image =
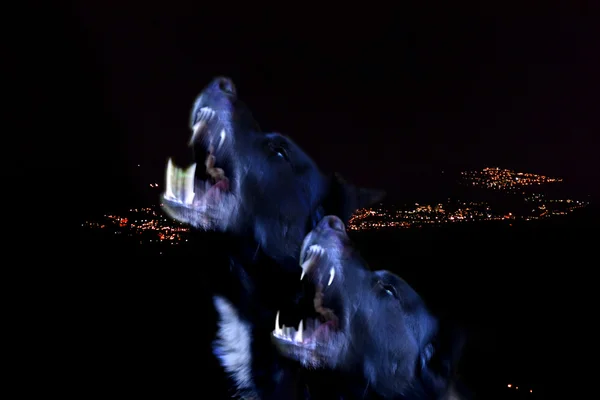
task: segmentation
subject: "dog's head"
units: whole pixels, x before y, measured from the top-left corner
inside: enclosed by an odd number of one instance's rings
[[[420,297],[404,280],[391,272],[370,270],[353,246],[340,219],[333,216],[327,216],[306,237],[301,250],[302,276],[312,306],[294,327],[282,327],[278,316],[273,334],[273,340],[282,355],[300,362],[304,367],[337,371],[350,377],[359,377],[372,391],[385,398],[442,398],[449,393],[455,366],[461,348],[453,335],[449,335],[429,311]]]
[[[192,133],[189,145],[193,148],[195,163],[185,170],[179,169],[169,159],[166,175],[166,184],[163,196],[164,209],[168,215],[177,220],[203,230],[225,232],[253,237],[262,250],[273,259],[299,254],[299,248],[306,233],[325,213],[336,215],[345,220],[358,208],[366,206],[380,199],[384,192],[354,187],[336,176],[330,177],[323,175],[312,159],[290,139],[278,133],[266,133],[261,131],[248,108],[240,101],[232,81],[226,78],[216,78],[204,89],[195,101],[190,122]]]

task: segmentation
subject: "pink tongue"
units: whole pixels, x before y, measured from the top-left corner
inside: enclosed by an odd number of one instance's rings
[[[226,177],[222,179],[213,186],[213,188],[217,188],[224,191],[229,189],[229,181]]]
[[[326,340],[331,330],[335,329],[335,322],[331,321],[326,322],[321,324],[316,329],[311,335],[307,337],[305,336],[302,342],[304,344],[308,344],[314,341],[321,341]]]
[[[323,323],[317,327],[317,328],[312,336],[315,338],[326,338],[327,334],[328,336],[331,330],[335,329],[335,322],[333,321],[328,321],[324,323]]]
[[[207,192],[206,195],[209,198],[213,201],[218,202],[220,199],[222,190],[223,191],[227,191],[229,188],[229,181],[227,178],[223,178],[223,179],[214,184]]]

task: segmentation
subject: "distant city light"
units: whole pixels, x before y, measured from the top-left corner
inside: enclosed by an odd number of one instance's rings
[[[493,205],[483,201],[464,201],[448,199],[446,203],[430,204],[415,204],[415,207],[396,207],[392,210],[381,208],[371,208],[358,210],[351,218],[348,225],[349,230],[365,230],[387,228],[407,228],[427,226],[434,226],[449,223],[461,223],[483,221],[500,221],[507,220],[534,221],[567,214],[577,209],[588,206],[590,202],[567,199],[552,199],[539,192],[538,186],[563,182],[561,178],[555,178],[530,173],[516,172],[508,169],[492,168],[485,168],[479,171],[464,171],[460,173],[460,183],[464,185],[503,193],[520,197],[525,204],[520,211],[501,212]],[[535,191],[530,190],[535,187]]]
[[[478,171],[464,171],[460,173],[461,184],[477,187],[487,190],[500,191],[512,196],[519,196],[523,202],[523,207],[518,207],[516,202],[509,202],[511,211],[501,210],[499,206],[483,201],[466,201],[448,198],[445,202],[426,204],[417,203],[413,205],[397,206],[392,205],[385,207],[381,204],[376,207],[359,209],[351,217],[347,225],[349,230],[355,231],[404,228],[420,228],[426,226],[440,226],[446,224],[461,224],[488,221],[506,221],[511,228],[514,221],[534,221],[564,215],[587,206],[590,202],[568,199],[553,199],[540,192],[537,188],[541,184],[556,184],[563,179],[497,168],[485,168]],[[150,208],[130,209],[127,217],[115,215],[105,215],[103,221],[87,221],[83,227],[101,229],[112,227],[120,230],[119,234],[131,236],[152,233],[155,241],[169,241],[174,244],[186,239],[188,227],[165,216],[161,209],[161,204]],[[149,183],[150,188],[159,188],[159,183]],[[530,191],[527,187],[536,187],[536,191]]]

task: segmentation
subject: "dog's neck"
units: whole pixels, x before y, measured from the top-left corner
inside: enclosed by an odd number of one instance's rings
[[[278,263],[266,255],[261,247],[254,240],[226,237],[214,237],[215,242],[227,243],[226,249],[228,268],[221,270],[222,266],[215,266],[211,274],[215,277],[209,281],[217,282],[213,303],[218,315],[217,336],[213,344],[213,352],[226,372],[230,376],[237,391],[236,397],[243,399],[272,398],[281,398],[280,390],[286,391],[285,398],[296,398],[289,393],[296,390],[294,382],[296,368],[281,368],[278,356],[270,343],[270,332],[276,311],[272,303],[287,285],[277,278],[287,274],[280,271],[293,271],[298,265],[298,255],[291,256]],[[307,222],[307,230],[312,230],[324,215],[323,207],[317,207]],[[268,388],[275,387],[272,394],[264,394],[259,388],[264,386]],[[261,349],[260,359],[256,358],[254,348]],[[257,377],[256,371],[265,372]],[[297,280],[296,276],[289,287]]]
[[[279,266],[251,243],[243,243],[237,242],[235,249],[229,248],[228,268],[221,269],[215,277],[219,282],[214,288],[213,303],[218,316],[216,337],[213,343],[213,353],[218,359],[220,364],[230,378],[235,389],[234,397],[245,399],[256,399],[279,398],[274,394],[264,393],[281,387],[277,382],[284,379],[279,372],[278,356],[271,346],[270,335],[276,312],[273,300],[277,298],[276,292],[281,291],[281,286],[273,289],[272,285],[280,282],[276,279],[270,279],[264,271],[275,271]],[[297,265],[297,260],[287,260]]]
[[[247,399],[256,397],[256,390],[253,379],[252,372],[252,328],[250,324],[242,319],[237,309],[226,298],[219,296],[214,296],[213,300],[215,308],[219,316],[218,325],[217,336],[213,344],[213,351],[215,355],[219,360],[226,373],[231,377],[238,392],[236,395],[242,398]]]

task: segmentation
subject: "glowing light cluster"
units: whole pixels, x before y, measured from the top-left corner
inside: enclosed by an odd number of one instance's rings
[[[524,187],[537,186],[545,184],[563,182],[562,178],[556,178],[530,173],[516,172],[509,169],[501,169],[502,168],[485,168],[480,171],[465,171],[461,172],[461,176],[463,183],[484,188],[501,191],[513,191],[515,192]]]
[[[87,221],[82,225],[86,228],[97,229],[113,229],[115,234],[131,236],[137,235],[145,237],[140,241],[156,242],[169,241],[173,244],[187,240],[186,234],[189,232],[189,228],[179,222],[166,217],[161,213],[159,208],[155,206],[153,207],[130,209],[127,217],[110,214],[105,214],[103,222],[91,221]]]
[[[359,209],[352,215],[347,225],[349,230],[355,231],[390,228],[414,228],[473,222],[509,220],[532,221],[568,214],[576,210],[588,206],[589,202],[570,199],[557,199],[540,192],[539,185],[561,183],[563,179],[499,168],[485,168],[479,171],[464,171],[460,173],[460,181],[463,185],[501,192],[514,198],[518,197],[523,206],[510,206],[510,210],[503,209],[484,201],[466,201],[456,200],[433,204],[420,204]],[[144,208],[130,209],[126,216],[112,215],[105,215],[103,221],[85,221],[84,227],[92,229],[114,229],[116,235],[142,235],[147,242],[168,241],[176,243],[186,239],[189,228],[179,222],[166,217],[158,206]],[[154,182],[150,187],[159,187]]]
[[[388,209],[381,207],[375,209],[371,208],[359,210],[353,214],[349,221],[348,228],[352,230],[362,230],[384,228],[404,228],[417,227],[425,225],[436,225],[448,223],[453,223],[498,220],[502,220],[504,217],[500,215],[496,215],[491,212],[488,204],[484,202],[461,202],[453,203],[449,201],[447,204],[424,205],[417,203],[413,206]]]
[[[460,175],[462,184],[503,193],[518,198],[522,206],[513,205],[511,212],[483,201],[476,202],[450,201],[430,205],[416,204],[408,206],[383,208],[384,207],[361,209],[354,213],[349,222],[348,228],[352,230],[365,230],[387,228],[408,228],[456,223],[510,220],[533,221],[568,214],[577,209],[588,206],[590,202],[568,199],[559,199],[551,198],[538,191],[532,192],[531,188],[546,184],[562,183],[562,179],[529,173],[517,172],[508,169],[492,168],[485,168],[479,171],[463,171]]]

